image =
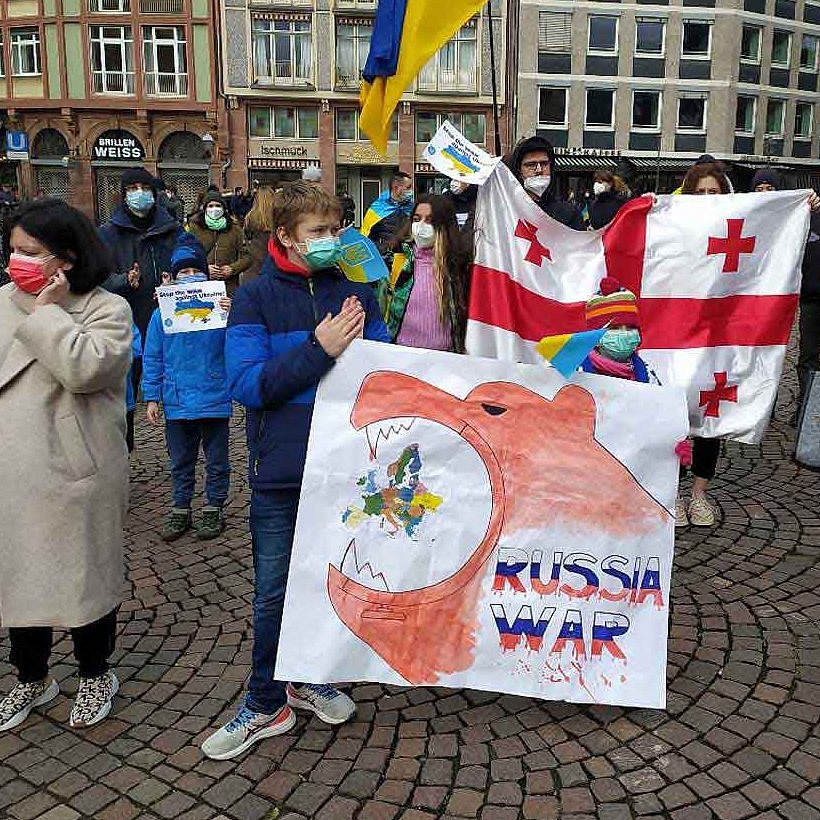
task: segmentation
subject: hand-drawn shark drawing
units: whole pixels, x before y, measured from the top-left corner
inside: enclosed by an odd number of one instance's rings
[[[472,666],[477,626],[477,607],[487,566],[501,535],[560,522],[619,536],[644,533],[667,524],[671,514],[645,490],[625,466],[595,439],[596,404],[590,392],[576,385],[564,386],[551,401],[515,383],[495,382],[478,385],[462,400],[413,376],[383,370],[369,374],[362,384],[350,418],[355,430],[365,430],[371,448],[420,417],[438,423],[459,434],[478,453],[486,469],[492,496],[492,509],[485,534],[463,566],[450,577],[424,588],[391,593],[378,567],[363,567],[376,582],[369,588],[331,564],[328,569],[327,586],[332,606],[343,623],[411,684],[435,683],[441,675],[462,671]],[[359,571],[354,542],[349,543],[342,565]]]

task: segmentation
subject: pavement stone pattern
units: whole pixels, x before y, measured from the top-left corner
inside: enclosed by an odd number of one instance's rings
[[[666,711],[576,705],[479,692],[366,684],[348,687],[359,707],[355,721],[334,729],[301,716],[294,732],[265,741],[237,761],[205,760],[198,747],[210,729],[234,713],[250,665],[252,570],[246,521],[248,499],[241,417],[232,424],[234,480],[228,530],[221,539],[203,544],[188,536],[169,546],[156,533],[169,496],[162,430],[138,419],[127,558],[130,595],[121,609],[115,669],[123,684],[110,719],[87,731],[71,731],[66,724],[76,681],[70,642],[58,632],[52,668],[64,691],[47,712],[0,736],[0,818],[52,820],[165,820],[410,820],[472,818],[479,820],[625,820],[629,818],[809,820],[820,814],[820,480],[791,462],[793,432],[785,423],[793,405],[794,381],[786,377],[769,435],[759,448],[727,444],[713,495],[720,507],[721,525],[713,530],[687,530],[678,537],[673,582]],[[0,633],[0,692],[13,684],[5,633]]]

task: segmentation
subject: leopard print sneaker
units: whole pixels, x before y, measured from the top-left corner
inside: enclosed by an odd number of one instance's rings
[[[103,720],[111,711],[113,699],[119,688],[119,681],[112,671],[108,671],[102,675],[90,678],[80,678],[77,694],[70,716],[70,726],[74,728],[82,728],[91,726]]]
[[[12,729],[25,721],[32,710],[53,700],[59,694],[59,686],[56,680],[46,678],[42,680],[29,683],[18,683],[0,703],[0,732]]]

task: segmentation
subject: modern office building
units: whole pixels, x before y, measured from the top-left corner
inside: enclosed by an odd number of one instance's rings
[[[655,0],[648,2],[566,2],[562,0],[523,0],[510,4],[511,35],[519,46],[511,61],[515,85],[509,96],[517,138],[536,132],[550,138],[559,150],[558,167],[564,186],[585,185],[595,167],[620,168],[629,174],[636,189],[672,190],[694,158],[706,152],[732,163],[732,177],[742,190],[756,168],[770,163],[789,169],[796,185],[820,184],[820,129],[818,125],[818,65],[820,46],[820,2],[805,0]]]
[[[451,119],[473,142],[492,144],[493,128],[488,20],[487,12],[469,21],[428,63],[398,107],[386,157],[380,157],[360,131],[358,117],[360,74],[367,57],[376,7],[376,0],[224,0],[222,27],[224,87],[229,115],[232,165],[228,172],[229,184],[238,185],[281,181],[297,177],[305,166],[313,164],[323,168],[323,184],[331,190],[347,189],[356,203],[358,218],[384,187],[395,168],[413,175],[418,192],[438,186],[431,167],[418,159],[421,151],[445,117]],[[500,107],[504,104],[504,79],[506,3],[495,0],[492,7],[498,65]]]
[[[218,46],[212,0],[3,0],[0,4],[0,126],[3,152],[6,146],[5,131],[27,134],[29,147],[28,159],[11,159],[0,153],[0,181],[19,185],[24,197],[39,189],[64,198],[101,220],[107,217],[119,194],[119,177],[124,167],[141,163],[177,187],[190,206],[197,191],[211,179],[218,180],[227,157],[223,105],[217,89]]]

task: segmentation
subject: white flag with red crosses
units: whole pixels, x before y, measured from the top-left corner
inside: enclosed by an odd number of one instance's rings
[[[585,330],[585,303],[605,276],[612,276],[638,296],[642,340],[639,353],[664,383],[678,385],[686,390],[692,434],[756,443],[761,439],[771,413],[799,297],[800,267],[809,227],[808,190],[713,196],[643,196],[628,203],[609,226],[600,231],[576,232],[544,215],[505,166],[499,166],[480,190],[475,221],[475,254],[466,345],[470,354],[530,363],[543,361],[534,346],[542,337]]]

